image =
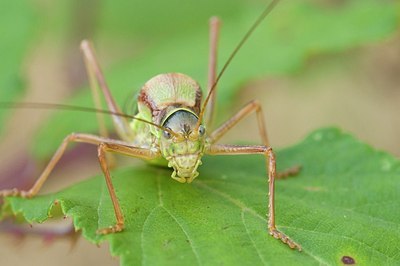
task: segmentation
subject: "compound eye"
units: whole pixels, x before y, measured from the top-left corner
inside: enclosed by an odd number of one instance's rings
[[[167,139],[169,139],[173,136],[171,134],[168,130],[164,130],[163,133],[163,137]],[[167,128],[167,129],[171,130],[168,128]]]
[[[200,125],[198,131],[200,136],[203,136],[205,133],[205,127],[202,125]]]

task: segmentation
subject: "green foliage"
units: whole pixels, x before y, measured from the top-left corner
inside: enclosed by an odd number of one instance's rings
[[[0,216],[5,217],[13,211],[30,223],[43,222],[60,210],[54,210],[54,201],[58,202],[65,214],[73,217],[76,229],[81,229],[85,238],[94,243],[109,241],[112,255],[119,256],[123,265],[139,264],[244,264],[339,264],[342,256],[351,256],[361,265],[399,264],[399,220],[400,162],[388,154],[380,152],[335,129],[323,129],[313,133],[302,143],[278,152],[278,165],[280,169],[299,164],[303,166],[302,172],[295,178],[277,181],[277,226],[303,246],[303,253],[293,251],[268,235],[266,228],[267,188],[264,159],[260,156],[206,157],[198,178],[192,185],[183,185],[171,180],[169,170],[147,166],[113,171],[115,185],[126,220],[126,230],[121,233],[104,236],[96,235],[96,230],[114,223],[114,214],[103,176],[98,176],[57,193],[36,197],[32,199],[7,198]],[[107,42],[124,42],[138,51],[104,72],[118,103],[123,106],[127,97],[138,91],[143,83],[156,74],[166,72],[183,72],[195,78],[205,87],[208,47],[208,33],[207,20],[212,15],[219,15],[224,23],[221,32],[219,59],[220,67],[266,3],[224,0],[212,1],[129,1],[121,2],[102,0],[98,8],[95,47]],[[282,1],[255,33],[236,58],[219,85],[218,99],[220,111],[228,107],[241,84],[250,79],[276,75],[284,75],[299,71],[309,57],[316,54],[337,52],[387,38],[395,32],[399,23],[399,4],[394,1],[356,0],[342,1],[337,5],[317,2]],[[36,10],[26,1],[3,2],[0,9],[0,51],[7,51],[2,54],[0,69],[0,99],[12,101],[24,88],[20,72],[23,59],[34,35],[40,9]],[[91,114],[73,114],[64,112],[55,117],[43,130],[35,143],[34,151],[40,157],[46,157],[53,153],[64,137],[72,131],[95,132],[97,128],[95,116]],[[72,9],[81,3],[64,0],[47,24],[50,30],[61,39],[71,33],[75,24]],[[92,106],[88,88],[71,102],[83,106]]]
[[[20,0],[22,1],[2,1],[0,5],[0,34],[1,38],[0,45],[1,58],[0,63],[0,99],[3,101],[15,101],[17,96],[21,95],[22,91],[25,86],[24,82],[21,76],[22,63],[27,50],[31,44],[32,38],[37,22],[37,15],[31,5],[30,1]],[[2,111],[0,114],[0,123],[4,118],[6,113]]]
[[[120,257],[121,265],[192,265],[196,264],[211,265],[285,265],[340,264],[342,256],[350,256],[360,265],[394,265],[400,263],[400,255],[398,251],[400,219],[400,201],[398,195],[400,188],[400,161],[383,152],[375,151],[371,147],[336,129],[322,129],[314,132],[302,142],[277,153],[278,168],[282,169],[295,165],[302,165],[302,171],[298,176],[276,182],[277,223],[279,228],[303,246],[303,252],[294,251],[268,235],[266,227],[267,183],[265,164],[262,156],[217,156],[205,158],[198,178],[190,185],[178,183],[170,179],[170,170],[146,166],[117,170],[113,172],[116,190],[126,221],[126,230],[120,233],[103,236],[96,235],[96,230],[114,223],[113,210],[103,177],[98,176],[55,194],[39,196],[29,200],[17,198],[7,198],[7,202],[14,212],[22,214],[29,223],[42,222],[47,219],[55,200],[59,202],[65,215],[73,217],[76,228],[82,230],[83,236],[93,243],[109,241],[112,255]]]
[[[182,1],[171,1],[158,3],[138,1],[126,2],[122,5],[115,1],[105,1],[100,10],[98,35],[95,47],[103,41],[109,39],[122,41],[132,45],[133,49],[140,50],[139,54],[105,71],[106,77],[117,101],[122,107],[128,99],[135,101],[134,95],[147,80],[159,73],[172,72],[182,72],[191,76],[205,86],[208,50],[208,32],[207,19],[214,14],[220,14],[223,24],[219,48],[219,56],[220,68],[240,39],[265,6],[266,2],[222,1],[215,5],[206,1],[182,4]],[[218,111],[227,109],[239,87],[250,79],[274,75],[285,75],[301,69],[310,55],[331,52],[337,52],[386,38],[395,32],[399,22],[398,3],[374,0],[359,0],[355,1],[344,1],[336,5],[296,1],[281,1],[276,8],[259,27],[234,60],[219,84],[218,99]],[[44,126],[34,144],[33,152],[40,158],[47,157],[53,153],[63,138],[71,132],[97,132],[97,122],[94,114],[80,114],[78,120],[75,113],[61,112],[48,125]],[[89,88],[77,96],[71,103],[84,106],[93,106]],[[160,9],[154,9],[152,5],[160,5]]]

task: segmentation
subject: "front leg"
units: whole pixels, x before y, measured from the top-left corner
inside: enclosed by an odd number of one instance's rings
[[[148,160],[157,158],[159,155],[159,153],[155,153],[148,149],[130,146],[128,143],[103,142],[98,145],[98,156],[99,162],[105,178],[107,187],[111,198],[114,209],[116,220],[117,221],[115,225],[104,228],[97,230],[97,233],[102,234],[106,234],[118,232],[123,230],[124,226],[124,217],[118,200],[115,191],[112,181],[109,169],[107,162],[105,158],[106,152],[118,153],[119,154]]]
[[[274,153],[271,147],[265,146],[238,145],[211,145],[209,149],[206,153],[213,155],[223,155],[258,154],[263,154],[266,158],[266,166],[268,170],[269,195],[268,214],[268,228],[269,232],[274,238],[279,239],[293,249],[297,249],[301,252],[301,246],[292,240],[287,236],[276,228],[275,219],[275,198],[274,198],[276,170],[276,162]]]
[[[124,227],[124,219],[115,191],[113,186],[108,164],[105,159],[106,152],[118,153],[124,155],[148,160],[156,158],[160,156],[159,152],[155,152],[151,150],[143,148],[130,146],[130,143],[118,140],[110,139],[94,135],[78,133],[72,133],[65,138],[56,152],[53,156],[48,164],[34,184],[28,191],[22,191],[15,188],[11,189],[0,190],[0,197],[13,196],[18,196],[28,198],[35,196],[40,190],[59,161],[66,150],[68,145],[72,142],[77,142],[90,144],[98,146],[98,158],[102,169],[113,206],[116,219],[116,224],[103,229],[96,231],[101,234],[106,234],[121,231]]]

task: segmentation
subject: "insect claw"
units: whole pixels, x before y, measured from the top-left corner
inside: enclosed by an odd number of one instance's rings
[[[177,181],[181,183],[186,183],[186,179],[182,177],[177,177],[176,173],[175,169],[170,177]]]
[[[0,197],[4,197],[13,196],[13,197],[18,196],[25,198],[29,198],[33,196],[34,195],[30,192],[32,191],[21,191],[15,188],[7,190],[4,190],[0,191]]]
[[[280,239],[283,243],[287,244],[290,248],[299,250],[300,251],[302,250],[300,245],[295,242],[292,240],[287,236],[281,232],[279,231],[275,228],[270,228],[269,234],[275,238],[276,239]]]
[[[104,235],[112,233],[116,233],[122,231],[124,229],[124,225],[122,224],[115,224],[117,225],[107,227],[105,228],[99,229],[95,232],[98,234]]]
[[[191,183],[199,174],[197,171],[187,180],[187,183]]]

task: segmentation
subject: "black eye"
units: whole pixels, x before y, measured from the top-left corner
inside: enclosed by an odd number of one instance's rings
[[[167,139],[170,139],[172,135],[171,134],[168,130],[164,130],[163,133],[163,137]]]
[[[198,131],[200,136],[203,136],[205,133],[205,127],[202,125],[200,125]]]

